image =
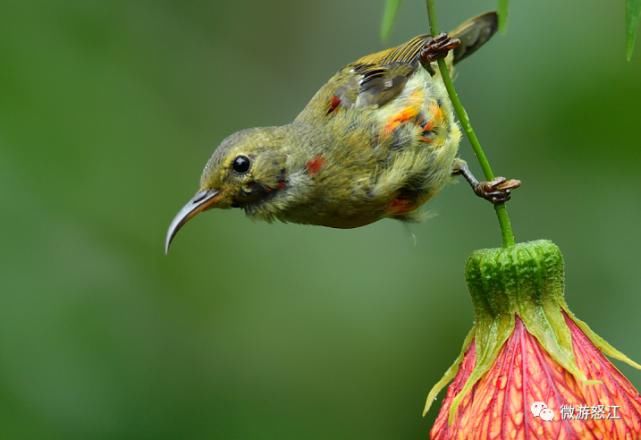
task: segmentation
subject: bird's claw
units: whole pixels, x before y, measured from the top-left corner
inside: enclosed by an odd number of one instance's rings
[[[499,204],[507,202],[511,197],[511,191],[520,187],[521,185],[521,181],[516,179],[507,179],[504,177],[497,177],[490,181],[483,181],[478,183],[474,188],[475,193],[479,196],[489,201],[494,204]]]
[[[456,38],[451,38],[447,33],[442,33],[428,40],[424,45],[420,53],[420,58],[421,62],[424,66],[428,65],[432,62],[446,57],[450,50],[457,48],[461,45],[461,41]]]

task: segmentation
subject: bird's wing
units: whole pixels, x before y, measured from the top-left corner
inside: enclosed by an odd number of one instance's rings
[[[343,68],[322,87],[299,116],[298,119],[315,119],[330,114],[340,108],[366,107],[370,106],[377,107],[383,106],[401,93],[408,79],[421,65],[419,61],[421,51],[431,35],[419,35],[401,45],[365,56]],[[470,55],[485,43],[495,33],[497,26],[497,13],[489,12],[466,21],[450,33],[451,37],[460,39],[462,44],[453,51],[452,63],[456,63]]]
[[[418,55],[427,36],[419,36],[402,45],[363,57],[340,70],[319,90],[299,116],[298,120],[305,119],[317,121],[319,117],[329,115],[337,110],[358,107],[380,107],[401,93],[406,82],[419,66]]]
[[[429,36],[423,34],[399,46],[362,57],[347,67],[349,73],[358,79],[357,87],[352,92],[356,92],[356,100],[347,103],[360,107],[365,106],[382,106],[401,93],[408,79],[416,70],[419,66],[419,55]],[[352,97],[346,92],[347,98]]]

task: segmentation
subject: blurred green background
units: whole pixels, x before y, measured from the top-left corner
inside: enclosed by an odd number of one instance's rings
[[[352,231],[250,222],[240,211],[211,212],[193,221],[178,238],[168,258],[161,251],[168,222],[196,188],[201,168],[220,139],[239,128],[283,123],[294,117],[318,87],[343,64],[383,46],[378,37],[383,1],[213,1],[125,0],[6,1],[0,15],[0,188],[2,244],[0,270],[0,437],[4,439],[401,439],[424,438],[434,417],[420,418],[426,392],[455,358],[473,317],[463,278],[463,261],[472,250],[500,244],[493,211],[462,184],[449,186],[429,207],[432,219],[409,228],[390,220]],[[629,63],[624,62],[624,1],[548,1],[513,3],[507,31],[459,68],[457,86],[498,172],[525,181],[510,206],[518,239],[552,238],[564,249],[568,267],[568,300],[575,312],[612,343],[638,361],[641,357],[639,250],[641,246],[641,117],[641,52]],[[398,43],[427,30],[423,1],[404,2],[389,44]],[[441,27],[450,28],[468,17],[495,6],[493,1],[439,2]],[[639,388],[641,373],[622,367]],[[461,147],[462,157],[473,159],[466,141]]]

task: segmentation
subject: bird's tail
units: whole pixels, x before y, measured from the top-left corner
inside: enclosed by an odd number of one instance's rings
[[[466,21],[449,33],[449,37],[461,39],[461,45],[453,51],[454,63],[455,64],[466,58],[477,50],[483,45],[496,33],[498,26],[498,17],[496,12],[492,11],[477,16]]]

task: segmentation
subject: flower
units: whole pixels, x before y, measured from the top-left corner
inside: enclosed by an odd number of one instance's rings
[[[507,248],[477,251],[467,260],[466,277],[475,307],[476,323],[465,341],[461,355],[429,393],[425,409],[426,413],[438,393],[451,381],[430,435],[432,439],[641,439],[641,396],[630,382],[611,364],[606,355],[641,369],[641,365],[637,364],[615,349],[571,313],[564,299],[564,276],[563,257],[558,247],[549,241],[536,241]]]

